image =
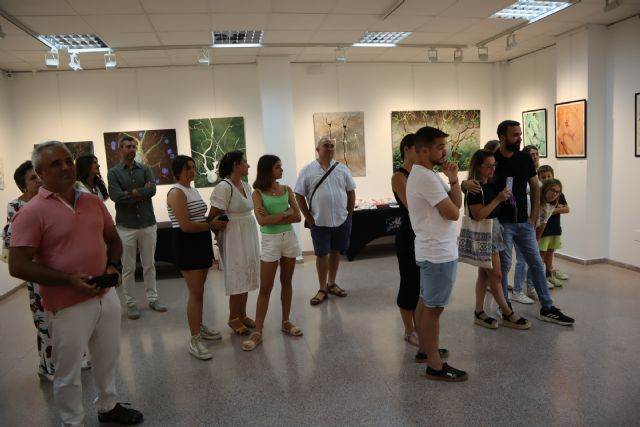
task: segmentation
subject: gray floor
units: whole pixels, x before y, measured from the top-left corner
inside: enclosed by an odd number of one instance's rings
[[[640,317],[640,274],[608,265],[584,266],[558,261],[558,266],[572,277],[563,289],[552,291],[557,305],[578,320],[573,329],[534,321],[532,330],[484,329],[472,324],[474,269],[461,264],[452,302],[442,317],[441,344],[451,350],[451,364],[469,372],[469,382],[456,384],[435,383],[424,378],[424,366],[413,363],[414,348],[402,341],[402,326],[395,304],[398,279],[396,261],[392,252],[374,249],[366,251],[357,261],[342,263],[339,283],[351,292],[347,299],[334,298],[319,307],[310,307],[308,301],[316,286],[313,256],[296,268],[293,319],[305,332],[302,338],[285,337],[279,330],[279,297],[275,292],[265,331],[265,343],[251,354],[240,351],[242,337],[230,336],[226,321],[227,309],[219,271],[212,272],[207,285],[205,322],[225,332],[223,340],[212,344],[213,361],[197,361],[187,353],[188,331],[185,316],[185,286],[179,278],[159,281],[160,295],[171,310],[163,315],[144,309],[140,321],[123,320],[118,385],[123,399],[145,413],[146,425],[165,426],[232,425],[236,426],[293,425],[518,425],[527,426],[638,425],[640,421]],[[56,424],[50,383],[41,383],[36,373],[35,336],[24,289],[0,303],[0,424],[8,426],[43,426]],[[88,426],[98,424],[91,402],[94,396],[91,372],[83,374]],[[534,319],[535,307],[516,305],[524,315]],[[250,295],[249,310],[254,311],[256,294]]]

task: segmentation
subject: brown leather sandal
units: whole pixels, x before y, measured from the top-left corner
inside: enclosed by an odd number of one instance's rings
[[[346,291],[338,286],[336,282],[328,287],[328,292],[336,296],[341,297],[345,297],[348,295]]]
[[[310,300],[310,304],[313,306],[318,305],[322,303],[326,300],[328,299],[328,291],[324,289],[319,289],[315,296]]]

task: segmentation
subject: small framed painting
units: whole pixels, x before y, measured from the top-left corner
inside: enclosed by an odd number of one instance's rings
[[[586,100],[577,100],[573,101],[555,104],[555,140],[556,158],[587,158],[586,113]]]
[[[523,147],[526,146],[532,145],[536,147],[540,158],[547,158],[547,108],[540,109],[525,111],[522,113]]]

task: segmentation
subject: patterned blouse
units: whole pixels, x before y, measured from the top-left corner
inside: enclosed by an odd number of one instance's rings
[[[15,215],[19,210],[22,207],[27,203],[22,200],[18,199],[14,199],[8,203],[7,208],[7,222],[3,230],[2,237],[3,235],[3,249],[9,249],[11,236],[11,229],[10,225]]]

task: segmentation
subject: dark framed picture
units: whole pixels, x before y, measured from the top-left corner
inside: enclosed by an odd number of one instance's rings
[[[587,103],[585,99],[555,104],[555,144],[556,158],[587,158],[587,153],[586,115]]]
[[[543,158],[547,158],[547,111],[546,107],[541,109],[522,111],[523,147],[530,145],[537,147],[539,157]]]
[[[640,93],[636,93],[635,96],[635,157],[640,157]]]

